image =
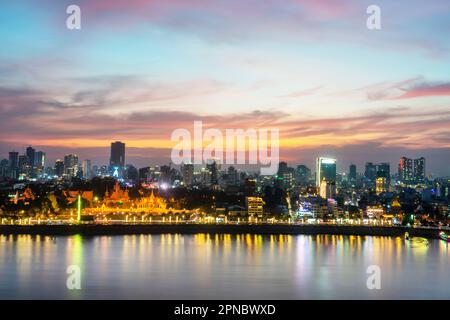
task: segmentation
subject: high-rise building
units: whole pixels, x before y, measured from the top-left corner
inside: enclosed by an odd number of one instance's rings
[[[215,159],[211,159],[207,161],[206,166],[207,169],[210,173],[210,182],[212,185],[216,185],[218,184],[219,176],[219,166]]]
[[[9,170],[8,161],[7,159],[2,159],[0,162],[0,178],[4,178],[8,177]]]
[[[181,172],[183,183],[186,186],[190,186],[193,184],[194,174],[194,165],[190,163],[183,163],[181,167]]]
[[[320,156],[317,160],[316,167],[316,187],[320,187],[322,181],[325,180],[329,182],[336,182],[336,159],[321,157]]]
[[[350,164],[349,169],[349,173],[348,177],[350,181],[356,181],[357,177],[357,169],[355,164]]]
[[[30,167],[29,163],[29,159],[27,155],[19,155],[18,160],[18,164],[19,172],[22,173],[22,174],[27,172]]]
[[[112,143],[111,144],[111,145],[110,166],[115,167],[113,166],[121,167],[123,168],[125,164],[125,143],[119,142],[121,141],[117,141]]]
[[[322,198],[327,198],[325,199],[333,198],[336,194],[337,190],[336,189],[336,159],[330,158],[318,157],[316,165],[316,185]]]
[[[376,194],[378,195],[389,190],[389,185],[386,177],[382,176],[377,176],[376,181]]]
[[[77,176],[78,170],[78,156],[75,154],[69,154],[64,157],[64,170],[66,175],[70,177],[73,177]]]
[[[36,153],[35,151],[35,158],[34,163],[35,167],[40,168],[38,169],[43,169],[45,166],[45,159],[46,153],[41,151],[37,151]]]
[[[390,164],[388,163],[382,163],[378,165],[377,164],[376,179],[375,185],[376,193],[379,194],[389,191],[390,181]]]
[[[117,178],[123,178],[123,174],[125,163],[125,143],[119,142],[121,141],[111,142],[110,164],[109,168],[110,172],[111,175]]]
[[[55,167],[54,174],[59,177],[62,177],[65,171],[64,168],[64,162],[62,160],[58,159],[55,163]]]
[[[9,156],[8,165],[10,169],[17,169],[18,167],[18,152],[12,151],[13,152],[9,152]]]
[[[82,165],[83,178],[86,179],[90,179],[92,178],[91,161],[92,160],[85,159],[87,160],[83,160]]]
[[[375,188],[377,172],[377,167],[374,163],[370,162],[367,162],[365,165],[365,173],[364,171],[365,184],[367,188],[371,189]]]
[[[27,162],[30,167],[34,167],[35,163],[35,149],[30,146],[26,148],[26,150]]]
[[[311,170],[305,165],[298,165],[296,169],[296,178],[298,183],[301,184],[305,184],[310,181],[311,177]]]
[[[13,152],[9,152],[8,166],[8,170],[9,176],[11,179],[17,179],[18,177],[18,157],[18,152],[12,151]]]
[[[419,158],[414,160],[414,180],[419,183],[421,183],[425,181],[425,158],[423,157]]]
[[[398,168],[398,173],[400,181],[405,182],[403,183],[408,183],[412,182],[414,177],[413,172],[414,174],[413,167],[413,160],[409,158],[405,157],[401,157],[400,160]]]

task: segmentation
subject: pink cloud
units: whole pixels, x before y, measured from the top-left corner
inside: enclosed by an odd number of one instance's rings
[[[401,95],[394,99],[405,99],[425,97],[442,96],[450,96],[450,83],[443,83],[445,84],[433,85],[428,85],[418,86],[408,89],[404,89],[405,92]]]

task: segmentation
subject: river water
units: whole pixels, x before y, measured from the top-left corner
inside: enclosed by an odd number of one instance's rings
[[[0,235],[0,299],[413,299],[450,299],[450,251],[447,244],[439,240],[431,240],[428,246],[411,247],[403,238],[387,237],[279,235],[210,235],[206,234],[186,235],[163,234],[156,235],[102,236],[89,237],[79,236],[62,236]],[[367,283],[377,283],[374,277],[379,275],[380,289],[369,289]],[[374,265],[380,273],[367,273],[369,267]]]

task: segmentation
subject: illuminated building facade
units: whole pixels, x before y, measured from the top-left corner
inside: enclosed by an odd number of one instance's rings
[[[64,157],[64,171],[65,175],[69,177],[73,177],[77,175],[78,171],[78,156],[75,154],[69,154]]]
[[[318,157],[316,165],[316,185],[322,198],[327,198],[325,199],[331,198],[335,196],[337,191],[336,188],[336,159],[330,158]]]
[[[414,180],[418,183],[423,183],[425,180],[425,159],[424,157],[420,157],[422,158],[415,159],[413,163],[414,165]]]
[[[260,197],[246,197],[247,207],[247,212],[249,216],[260,217],[263,215],[263,210],[264,202],[262,198]]]
[[[177,210],[169,208],[163,197],[155,196],[153,190],[149,196],[143,196],[142,191],[140,199],[131,199],[129,196],[128,190],[122,190],[118,181],[116,181],[113,190],[106,192],[103,200],[94,203],[93,207],[83,209],[84,214],[104,214],[117,213],[140,214],[164,214],[169,213],[192,212],[188,210]]]
[[[55,161],[54,174],[59,177],[62,177],[64,173],[64,162],[61,160],[59,159]]]
[[[90,160],[83,160],[82,166],[83,178],[88,179],[90,179],[92,177],[91,162]]]
[[[405,157],[401,157],[400,160],[398,170],[399,180],[404,183],[411,183],[413,180],[413,160],[409,158]]]
[[[386,177],[384,177],[380,176],[376,178],[376,194],[378,195],[389,190],[389,186],[388,181]]]
[[[193,184],[194,180],[194,165],[190,163],[183,163],[181,167],[181,173],[184,186],[190,186]]]
[[[123,178],[123,172],[125,164],[125,143],[119,142],[121,141],[111,142],[110,164],[110,172],[112,176],[119,178]]]

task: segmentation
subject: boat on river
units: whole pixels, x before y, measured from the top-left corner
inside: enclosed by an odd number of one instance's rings
[[[441,239],[447,242],[448,243],[450,242],[450,238],[449,235],[442,231],[438,233],[440,234],[439,235],[440,239]]]

